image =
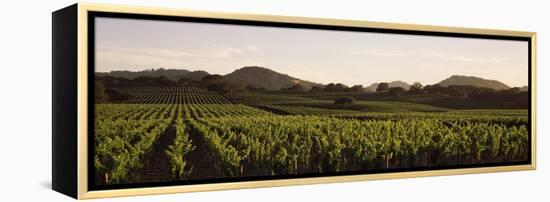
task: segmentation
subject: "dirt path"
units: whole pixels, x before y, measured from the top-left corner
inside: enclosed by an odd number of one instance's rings
[[[161,136],[157,141],[153,147],[152,152],[149,157],[145,162],[141,182],[160,182],[173,180],[172,179],[170,171],[171,167],[168,157],[165,152],[169,145],[173,143],[176,134],[176,130],[174,124],[170,124],[170,125]]]
[[[212,179],[218,177],[218,173],[215,167],[214,162],[209,156],[209,154],[207,146],[200,134],[189,132],[191,141],[192,139],[192,144],[196,146],[196,147],[193,151],[189,153],[187,160],[193,167],[193,169],[189,177],[190,181],[191,180]]]

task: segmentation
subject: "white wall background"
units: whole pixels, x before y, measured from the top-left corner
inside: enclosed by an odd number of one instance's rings
[[[345,0],[319,1],[273,0],[266,1],[242,0],[231,1],[197,0],[190,1],[166,0],[147,1],[143,0],[98,0],[94,2],[233,12],[332,18],[453,26],[534,31],[538,32],[538,85],[538,170],[532,171],[407,179],[268,188],[167,195],[131,197],[102,200],[100,201],[220,201],[336,201],[340,200],[428,201],[541,201],[550,198],[548,187],[550,183],[549,140],[548,113],[550,100],[548,90],[550,83],[546,60],[549,50],[550,27],[547,20],[550,16],[546,2],[533,0],[513,1],[500,0],[488,1],[465,0],[457,1],[419,0],[411,1],[349,1]],[[57,0],[53,1],[3,1],[0,13],[0,138],[0,201],[70,201],[67,197],[50,190],[51,180],[51,12],[74,3],[74,1]]]

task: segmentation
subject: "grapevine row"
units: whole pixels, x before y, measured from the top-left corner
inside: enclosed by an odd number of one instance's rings
[[[158,86],[156,87],[127,87],[120,89],[127,92],[134,98],[129,102],[133,103],[150,104],[164,104],[162,103],[171,104],[228,104],[232,103],[222,96],[217,93],[198,88],[188,87],[164,86]]]

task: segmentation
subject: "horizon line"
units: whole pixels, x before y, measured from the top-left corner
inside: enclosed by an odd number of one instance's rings
[[[364,84],[354,84],[350,85],[339,82],[329,82],[325,84],[324,82],[316,82],[296,77],[289,74],[280,72],[267,67],[260,66],[254,65],[248,65],[244,66],[235,69],[231,72],[226,74],[221,74],[209,72],[205,70],[197,69],[175,68],[167,68],[163,67],[153,68],[149,68],[138,70],[122,70],[124,69],[115,70],[115,69],[108,72],[93,72],[96,73],[110,73],[119,71],[136,72],[143,72],[149,70],[157,70],[161,69],[166,70],[183,70],[191,72],[195,72],[200,71],[208,73],[210,75],[219,75],[224,76],[229,74],[237,70],[247,67],[255,67],[267,69],[280,74],[286,75],[290,77],[304,81],[323,85],[327,85],[331,83],[338,84],[340,83],[349,86],[360,85]],[[497,79],[490,79],[479,76],[473,75],[450,74],[451,75],[443,79],[436,83],[430,84],[422,84],[423,86],[428,85],[434,85],[444,80],[455,76],[474,77],[490,81],[496,81],[501,83],[511,88],[517,87],[521,88],[522,87],[529,86],[529,84],[525,84],[520,86],[515,86],[507,84]],[[374,84],[385,83],[399,82],[403,82],[409,85],[411,85],[419,81],[412,81],[412,82],[400,80],[393,80],[391,81],[385,81],[371,82],[368,86],[364,86],[365,88],[369,86]]]

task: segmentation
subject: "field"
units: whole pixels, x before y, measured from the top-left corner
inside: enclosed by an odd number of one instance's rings
[[[115,184],[257,176],[288,175],[350,171],[363,171],[402,168],[413,168],[507,162],[516,162],[528,160],[528,111],[524,109],[496,109],[480,106],[469,109],[459,106],[430,104],[435,99],[417,98],[413,101],[389,99],[375,99],[367,94],[355,94],[356,102],[345,106],[335,106],[332,102],[333,94],[251,93],[235,96],[225,96],[199,88],[183,87],[129,87],[122,90],[132,95],[133,99],[123,103],[95,103],[95,132],[94,153],[95,179],[97,184]]]

